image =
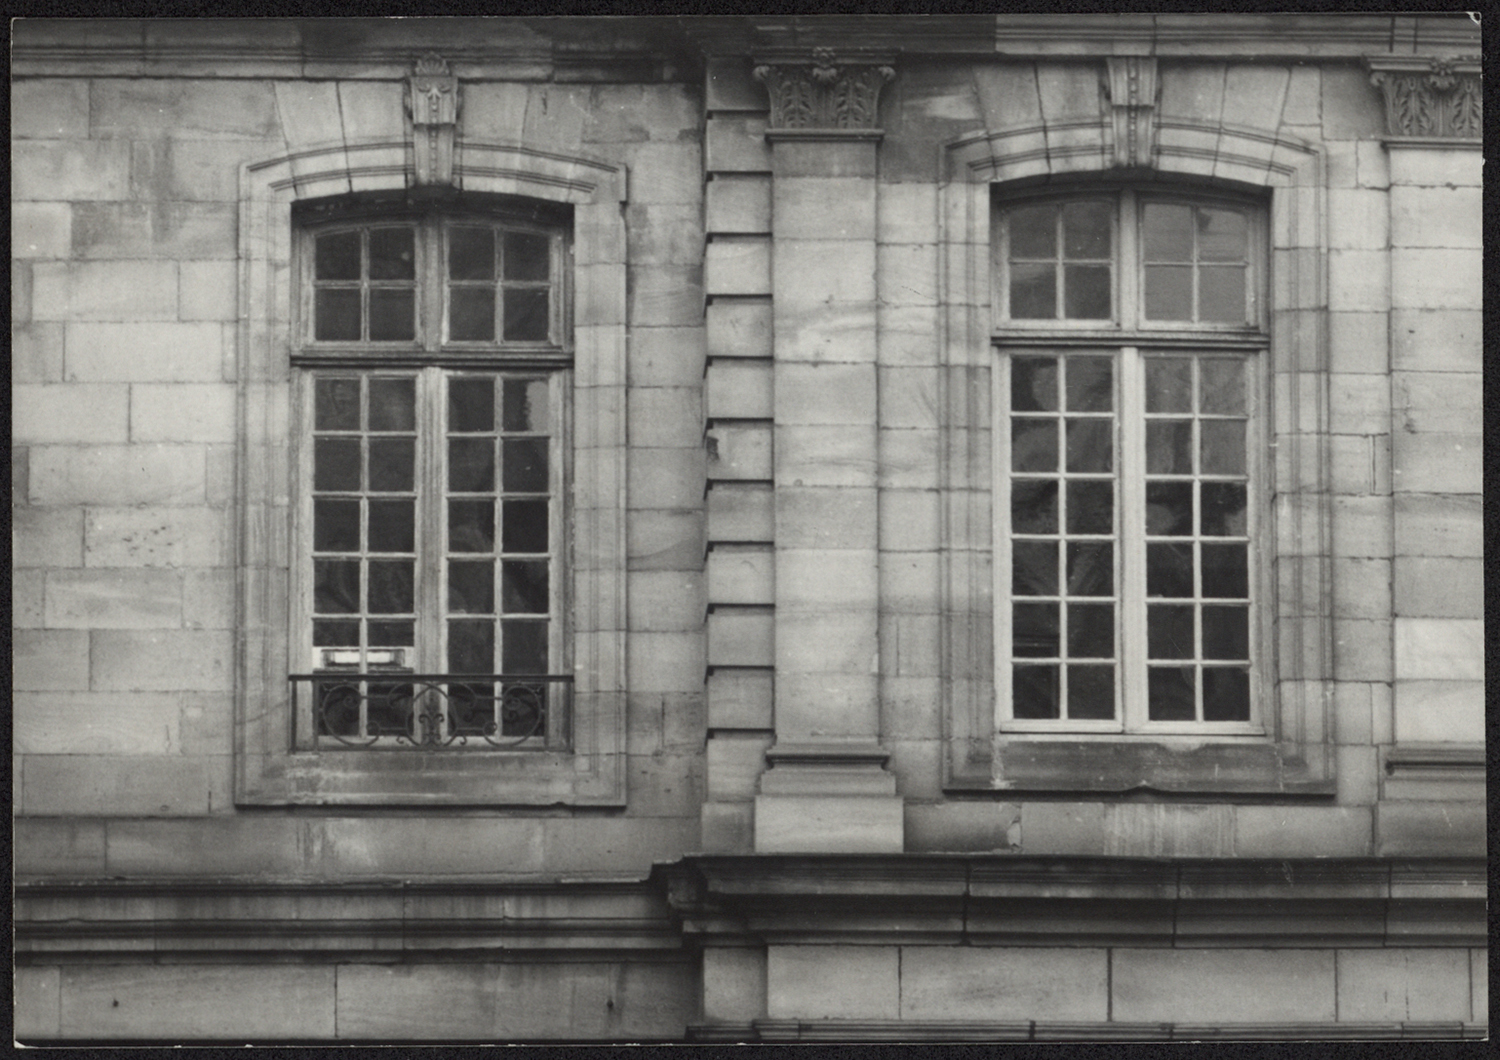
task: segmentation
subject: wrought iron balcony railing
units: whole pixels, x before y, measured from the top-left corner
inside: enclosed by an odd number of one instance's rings
[[[310,704],[311,727],[318,747],[367,749],[476,749],[543,750],[556,746],[571,696],[572,675],[456,674],[420,674],[397,671],[367,672],[324,672],[290,675],[293,715],[302,718]]]

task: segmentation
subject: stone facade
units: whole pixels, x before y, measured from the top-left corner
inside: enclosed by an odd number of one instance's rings
[[[937,17],[343,20],[17,22],[12,80],[13,738],[17,1038],[23,1041],[1022,1040],[1478,1036],[1487,1029],[1481,411],[1479,34],[1463,16],[941,16]],[[303,205],[425,188],[539,203],[568,216],[569,646],[574,692],[567,745],[540,752],[325,751],[296,744],[289,692],[299,551],[295,219]],[[993,196],[1052,186],[1184,188],[1243,196],[1265,216],[1263,652],[1254,738],[1021,737],[997,725],[995,532]]]

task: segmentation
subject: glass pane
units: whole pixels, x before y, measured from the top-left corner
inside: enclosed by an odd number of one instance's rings
[[[315,241],[315,278],[319,280],[357,280],[361,278],[360,257],[360,232],[354,231],[319,235]]]
[[[315,407],[315,429],[321,431],[333,430],[356,431],[360,429],[360,382],[358,378],[321,377],[316,380]]]
[[[369,427],[370,431],[411,432],[415,430],[414,403],[414,379],[410,377],[375,377],[370,380],[370,412]]]
[[[1012,541],[1012,592],[1018,595],[1056,595],[1058,591],[1058,551],[1056,542]]]
[[[1148,657],[1152,659],[1190,659],[1195,657],[1194,632],[1194,607],[1190,605],[1162,605],[1152,604],[1147,608]]]
[[[494,672],[494,643],[495,629],[493,620],[450,620],[448,624],[448,664],[451,672],[457,674],[486,674]]]
[[[357,647],[359,642],[360,621],[336,621],[320,620],[313,622],[313,643],[315,647]]]
[[[1088,543],[1067,543],[1067,570],[1068,578],[1067,591],[1070,595],[1091,597],[1114,596],[1112,561],[1112,544],[1108,542],[1092,542]]]
[[[1011,409],[1018,412],[1033,411],[1055,411],[1059,408],[1057,391],[1058,375],[1058,359],[1049,357],[1014,357],[1011,361]]]
[[[368,644],[373,647],[391,646],[400,647],[412,646],[414,642],[414,626],[412,622],[371,621],[369,623]]]
[[[549,293],[548,289],[522,288],[507,288],[504,292],[504,330],[503,337],[505,341],[546,341],[549,331]]]
[[[1009,252],[1012,259],[1056,258],[1056,227],[1057,207],[1052,205],[1017,208],[1008,212],[1009,238]]]
[[[1196,718],[1195,689],[1196,668],[1192,667],[1150,667],[1148,671],[1149,719],[1155,721],[1190,721]]]
[[[544,501],[518,501],[506,500],[503,506],[502,548],[507,552],[538,553],[546,552],[548,547],[548,503]]]
[[[1072,472],[1108,472],[1112,470],[1112,450],[1113,420],[1091,417],[1090,419],[1068,419],[1067,424],[1067,471]]]
[[[451,341],[493,341],[495,336],[494,312],[495,304],[495,293],[492,287],[452,287],[449,291],[450,302],[449,337]]]
[[[502,608],[507,613],[522,613],[545,614],[550,611],[548,566],[547,562],[505,561],[502,566]]]
[[[1059,668],[1055,666],[1014,666],[1012,678],[1012,715],[1018,719],[1054,719],[1059,717]]]
[[[502,622],[503,637],[502,672],[508,674],[548,673],[548,625],[547,621],[518,620]]]
[[[1162,536],[1192,536],[1192,496],[1193,484],[1189,482],[1148,482],[1146,486],[1146,530],[1149,535]]]
[[[1070,265],[1064,266],[1065,318],[1072,319],[1106,320],[1112,317],[1111,270],[1108,266]]]
[[[1236,210],[1199,207],[1197,213],[1199,259],[1206,262],[1242,262],[1246,260],[1247,240],[1246,215]]]
[[[455,613],[490,614],[494,612],[494,580],[493,561],[450,561],[448,567],[448,610]]]
[[[449,550],[455,552],[492,552],[494,547],[494,502],[490,500],[476,501],[449,501]]]
[[[375,614],[405,614],[414,611],[413,578],[413,563],[409,561],[393,561],[371,560],[369,564],[369,591],[368,612]]]
[[[359,560],[314,560],[314,611],[321,614],[347,614],[360,612]]]
[[[449,437],[448,489],[452,492],[492,492],[495,487],[494,460],[494,439],[489,437]]]
[[[1012,654],[1017,657],[1034,657],[1053,658],[1059,656],[1059,605],[1048,603],[1014,603],[1012,607]]]
[[[1068,666],[1068,716],[1074,719],[1107,720],[1114,718],[1114,666]]]
[[[1193,574],[1193,546],[1189,544],[1167,544],[1151,543],[1146,546],[1147,580],[1148,597],[1180,598],[1190,598],[1194,596]]]
[[[1112,204],[1107,201],[1069,202],[1063,206],[1064,257],[1070,259],[1109,259],[1111,255]]]
[[[503,247],[504,279],[516,281],[546,281],[549,277],[550,241],[547,236],[533,233],[517,232],[505,232]]]
[[[370,316],[370,341],[410,341],[415,337],[414,290],[409,288],[400,289],[372,288],[369,294]]]
[[[1056,303],[1056,267],[1049,263],[1015,263],[1010,266],[1010,314],[1013,319],[1055,319],[1057,314]]]
[[[449,432],[491,431],[494,427],[494,385],[491,378],[452,378],[448,385],[449,403]]]
[[[361,338],[360,291],[356,289],[332,289],[323,288],[315,290],[315,339],[321,341],[356,341]]]
[[[1249,701],[1249,671],[1241,669],[1212,667],[1203,669],[1204,687],[1204,721],[1248,721],[1250,716]]]
[[[369,524],[368,535],[370,551],[409,553],[414,550],[414,503],[408,500],[370,500],[369,505]]]
[[[369,277],[373,280],[410,280],[415,278],[414,245],[414,231],[411,227],[371,229],[369,240]]]
[[[1082,480],[1067,482],[1067,531],[1071,534],[1108,534],[1113,532],[1113,483],[1109,481]]]
[[[318,498],[314,502],[314,550],[320,552],[358,552],[360,547],[360,502],[356,500],[338,500]]]
[[[1244,362],[1238,359],[1206,358],[1199,361],[1200,393],[1200,411],[1206,414],[1244,415],[1246,411],[1245,399]]]
[[[1205,597],[1230,598],[1248,598],[1247,546],[1238,544],[1205,544],[1200,545],[1202,556],[1202,592]]]
[[[1114,654],[1115,629],[1114,624],[1114,607],[1110,604],[1070,604],[1067,613],[1068,635],[1068,653],[1071,658],[1112,658]]]
[[[405,735],[412,733],[413,687],[409,685],[373,684],[369,686],[369,700],[367,706],[368,734]]]
[[[1246,322],[1246,308],[1245,287],[1246,269],[1242,266],[1206,266],[1199,269],[1199,320],[1207,322],[1242,323]]]
[[[548,488],[548,441],[544,438],[505,438],[502,442],[503,476],[503,488],[509,492],[546,492]]]
[[[1150,262],[1192,262],[1192,217],[1193,211],[1191,207],[1156,203],[1148,203],[1144,211],[1144,235],[1146,260]]]
[[[450,280],[493,280],[495,276],[495,243],[493,230],[488,228],[466,227],[454,227],[449,229],[449,244],[448,273]]]
[[[1011,420],[1011,467],[1014,472],[1056,472],[1058,465],[1058,438],[1057,421],[1053,419],[1032,419],[1016,418]]]
[[[1112,407],[1112,394],[1113,360],[1107,357],[1084,357],[1074,356],[1067,359],[1066,366],[1067,384],[1066,388],[1067,408],[1071,411],[1110,411]]]
[[[1202,420],[1200,424],[1201,446],[1201,473],[1208,475],[1222,474],[1231,475],[1242,475],[1246,471],[1245,420]]]
[[[1181,321],[1192,321],[1192,266],[1148,265],[1145,269],[1145,315],[1152,320]]]
[[[1204,605],[1203,610],[1203,655],[1205,659],[1248,660],[1249,612],[1247,607]]]
[[[316,438],[314,445],[314,489],[318,491],[358,491],[361,485],[360,444],[357,439]]]
[[[1057,482],[1053,480],[1014,480],[1011,485],[1011,505],[1012,509],[1011,528],[1013,532],[1025,534],[1049,534],[1058,532],[1057,503]]]
[[[503,383],[503,431],[546,433],[550,423],[547,381],[540,379],[522,379],[506,378]]]
[[[1146,360],[1146,393],[1147,413],[1186,413],[1192,411],[1192,362],[1189,358],[1171,357],[1151,357]]]
[[[1146,427],[1147,455],[1147,474],[1192,474],[1192,420],[1148,420]]]
[[[369,445],[369,464],[370,490],[380,492],[411,492],[414,487],[415,438],[371,438]]]
[[[1200,533],[1206,536],[1244,536],[1246,532],[1246,489],[1242,483],[1201,483],[1202,508]]]

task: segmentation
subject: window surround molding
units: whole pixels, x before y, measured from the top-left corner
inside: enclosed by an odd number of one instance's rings
[[[1150,166],[1117,167],[1113,121],[1107,116],[979,131],[946,144],[940,202],[940,396],[942,414],[940,566],[943,665],[944,788],[951,791],[1115,793],[1136,790],[1202,795],[1331,796],[1334,792],[1332,731],[1331,470],[1328,448],[1326,162],[1318,147],[1286,134],[1213,123],[1158,119]],[[993,474],[991,454],[993,338],[991,233],[992,189],[1032,190],[1051,184],[1073,188],[1091,180],[1106,188],[1145,180],[1202,194],[1224,191],[1268,196],[1270,361],[1266,384],[1269,511],[1273,595],[1264,613],[1275,628],[1264,665],[1263,739],[1000,732],[994,647]]]
[[[241,166],[239,314],[235,486],[238,509],[235,705],[235,803],[242,805],[378,806],[623,805],[625,798],[625,389],[626,313],[625,167],[616,163],[515,143],[461,141],[455,145],[454,182],[459,192],[515,196],[572,207],[572,368],[571,625],[574,686],[570,741],[566,751],[474,752],[292,751],[289,674],[294,672],[291,647],[292,366],[295,275],[292,203],[365,191],[407,191],[415,184],[411,141],[384,139],[336,142]]]

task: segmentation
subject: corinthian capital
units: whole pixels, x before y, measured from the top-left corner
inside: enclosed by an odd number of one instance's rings
[[[756,65],[753,76],[767,87],[770,105],[769,131],[818,134],[878,135],[877,119],[879,95],[885,84],[894,78],[895,72],[891,66],[869,61],[851,62],[837,60],[831,48],[816,48],[809,59],[777,61]]]
[[[1388,136],[1479,140],[1482,128],[1482,91],[1480,62],[1478,57],[1458,57],[1446,59],[1417,56],[1382,56],[1368,59],[1372,83],[1381,89],[1384,98]]]

